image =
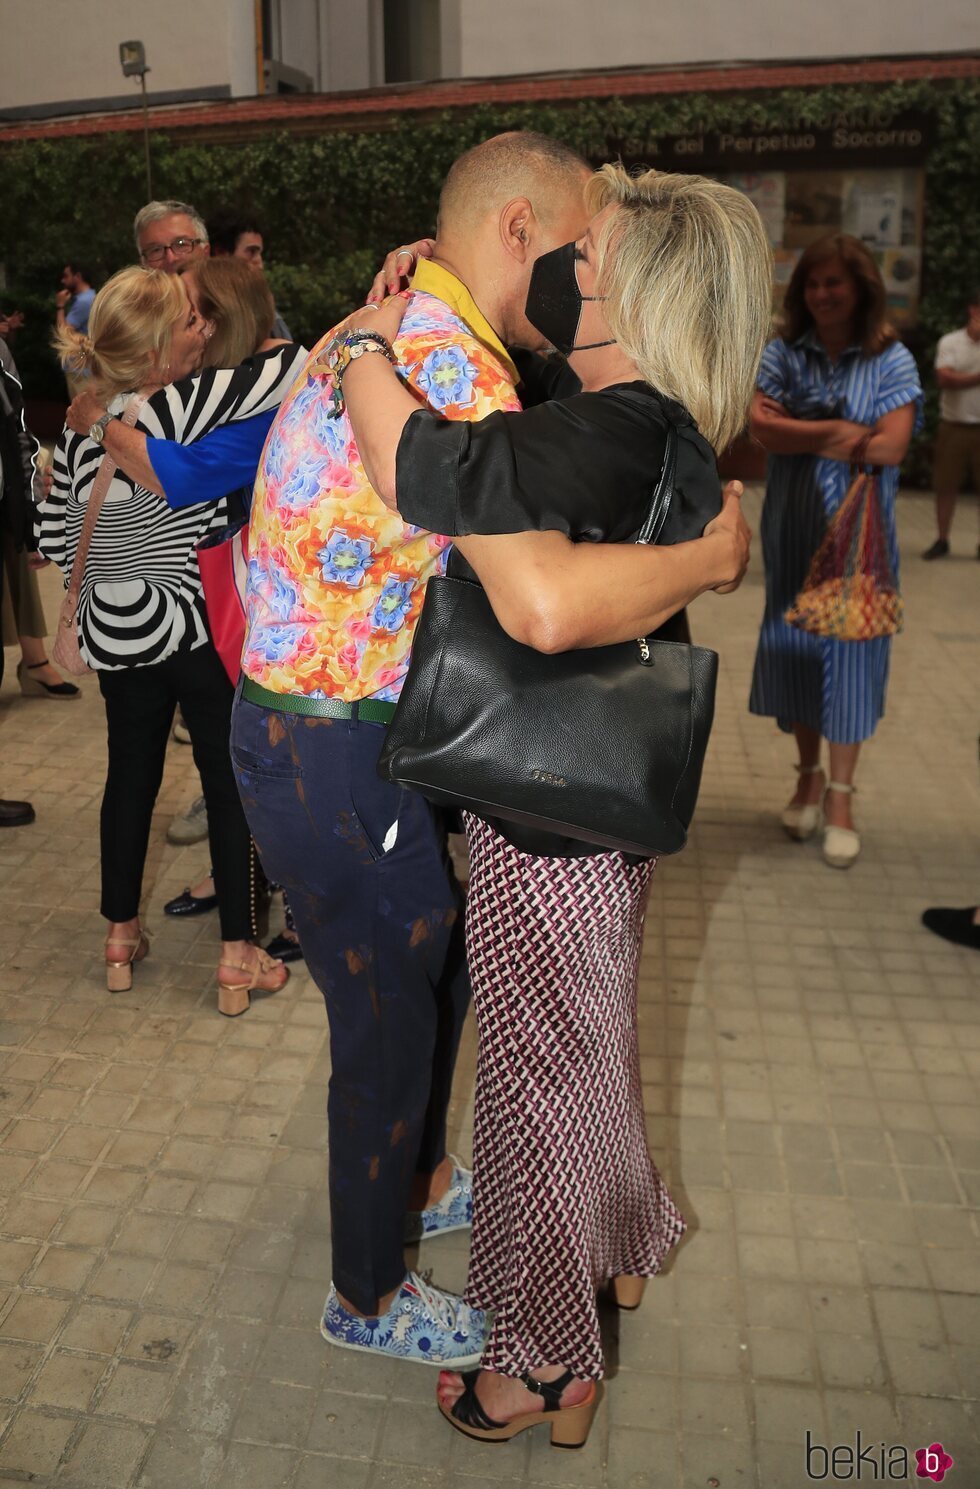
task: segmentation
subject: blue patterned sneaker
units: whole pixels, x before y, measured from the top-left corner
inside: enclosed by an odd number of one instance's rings
[[[420,1212],[409,1211],[406,1218],[405,1242],[411,1244],[433,1236],[471,1228],[473,1216],[473,1185],[472,1172],[464,1169],[456,1155],[449,1155],[454,1166],[449,1188],[441,1200],[436,1204]]]
[[[436,1366],[463,1369],[479,1365],[489,1325],[486,1313],[465,1304],[460,1297],[429,1286],[417,1273],[409,1272],[387,1313],[376,1318],[369,1318],[348,1312],[339,1301],[335,1288],[331,1285],[320,1326],[321,1333],[328,1342],[339,1347],[373,1352],[393,1358]]]

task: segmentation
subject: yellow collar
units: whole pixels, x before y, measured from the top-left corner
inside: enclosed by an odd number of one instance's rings
[[[519,380],[518,371],[503,344],[475,302],[466,286],[450,271],[426,259],[419,259],[413,278],[412,288],[421,292],[430,294],[447,304],[454,313],[467,324],[478,340],[494,353],[504,365],[516,386]]]

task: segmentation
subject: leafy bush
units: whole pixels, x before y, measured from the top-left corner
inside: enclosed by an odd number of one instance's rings
[[[278,305],[294,334],[310,343],[362,298],[385,251],[433,230],[440,185],[453,159],[474,143],[505,128],[534,128],[563,139],[593,160],[651,158],[655,139],[696,129],[742,130],[760,123],[826,126],[842,111],[916,109],[932,117],[933,137],[926,176],[923,296],[914,348],[929,391],[930,429],[936,414],[930,367],[936,338],[962,322],[967,297],[976,292],[976,243],[980,241],[980,83],[970,80],[720,94],[692,94],[636,100],[604,98],[557,107],[531,103],[499,110],[486,106],[431,115],[407,113],[380,127],[374,118],[362,130],[309,135],[280,130],[233,144],[158,132],[152,136],[154,193],[189,200],[206,214],[219,204],[236,203],[257,210],[265,222],[270,279]],[[133,259],[132,218],[145,199],[143,141],[135,132],[0,146],[0,256],[9,277],[3,305],[23,308],[30,317],[17,342],[17,358],[34,395],[60,397],[64,387],[48,343],[54,315],[53,298],[66,257],[85,257],[105,276]],[[908,470],[928,477],[928,435],[915,441]]]

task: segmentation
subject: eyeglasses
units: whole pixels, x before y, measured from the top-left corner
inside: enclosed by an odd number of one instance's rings
[[[150,264],[162,262],[169,250],[175,258],[185,258],[191,255],[196,247],[204,244],[207,240],[199,238],[178,237],[168,244],[151,244],[145,249],[141,251],[141,259]]]

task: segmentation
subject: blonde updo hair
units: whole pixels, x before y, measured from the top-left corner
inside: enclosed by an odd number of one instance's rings
[[[744,194],[718,182],[697,176],[647,171],[632,177],[621,165],[606,164],[597,171],[586,186],[586,203],[593,216],[611,203],[616,207],[596,236],[596,294],[605,297],[605,316],[610,333],[651,385],[686,408],[716,452],[725,449],[745,425],[763,349],[771,331],[772,253],[759,213]]]
[[[270,336],[275,316],[273,296],[263,275],[241,259],[223,257],[194,260],[181,266],[177,272],[181,275],[189,274],[193,277],[197,302],[202,316],[215,327],[205,353],[205,366],[233,368],[252,354]]]
[[[165,376],[174,330],[188,310],[185,290],[173,274],[130,266],[113,275],[95,297],[90,312],[88,334],[81,335],[68,326],[57,329],[53,344],[65,368],[71,372],[91,371],[94,388],[104,398],[139,389],[149,382],[153,373]]]

